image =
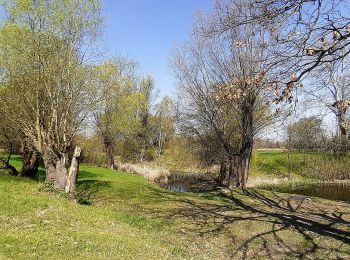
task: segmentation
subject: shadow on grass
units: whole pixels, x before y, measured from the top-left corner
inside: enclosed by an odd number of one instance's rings
[[[78,179],[77,184],[77,186],[75,196],[77,200],[78,203],[84,205],[92,205],[92,200],[98,192],[100,192],[105,189],[110,188],[112,187],[110,182],[108,181],[102,181],[94,179],[87,179],[90,178],[96,177],[96,174],[89,172],[84,171],[80,171],[81,177],[82,175],[82,179]]]
[[[305,197],[267,192],[249,189],[243,191],[239,189],[228,192],[218,191],[214,192],[193,194],[172,192],[153,185],[146,185],[138,205],[130,204],[132,211],[138,215],[164,221],[164,224],[174,222],[181,226],[181,232],[202,237],[208,241],[219,238],[226,247],[229,258],[238,259],[252,258],[253,253],[258,258],[302,258],[347,259],[350,254],[350,208],[344,204],[328,202],[318,203],[306,199]],[[115,203],[110,194],[115,196],[113,182],[96,180],[97,174],[86,171],[81,171],[76,194],[78,202],[87,206],[104,198],[109,203]],[[140,196],[137,189],[131,189],[130,194],[136,198]],[[127,195],[122,202],[128,205]],[[105,192],[106,197],[98,195]]]
[[[169,212],[157,217],[161,217],[165,219],[184,219],[189,225],[182,230],[202,236],[214,237],[220,235],[224,236],[235,248],[231,254],[231,258],[240,258],[245,259],[251,257],[252,252],[260,257],[267,257],[271,259],[278,257],[314,258],[316,254],[327,259],[331,258],[344,259],[350,255],[350,212],[338,212],[331,208],[325,209],[318,206],[300,196],[283,197],[277,194],[267,196],[262,192],[255,190],[234,190],[230,194],[222,192],[204,195],[208,199],[199,201],[180,195],[172,195],[165,191],[154,190],[166,200],[179,203],[183,207],[178,207]],[[303,242],[298,244],[291,236],[301,237]],[[224,203],[216,203],[219,195]],[[242,225],[248,230],[238,229]],[[256,245],[258,249],[252,250]],[[237,234],[237,230],[243,234]]]
[[[80,169],[79,172],[79,179],[83,179],[81,180],[88,179],[95,179],[100,177],[101,176],[100,174],[89,171],[83,170]]]

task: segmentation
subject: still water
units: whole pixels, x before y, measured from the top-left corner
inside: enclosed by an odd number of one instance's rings
[[[296,194],[313,197],[317,197],[331,200],[342,201],[350,202],[350,183],[294,183],[289,185],[276,185],[264,187],[261,187],[261,189],[269,190],[279,192],[287,193]],[[179,192],[188,192],[209,191],[215,189],[215,186],[210,187],[194,187],[185,183],[177,182],[176,183],[166,184],[160,185],[167,189]]]
[[[278,192],[290,193],[322,198],[332,200],[341,201],[345,201],[350,202],[350,183],[318,183],[304,184],[296,183],[294,184],[277,186],[271,186],[262,188],[262,189],[271,190]]]

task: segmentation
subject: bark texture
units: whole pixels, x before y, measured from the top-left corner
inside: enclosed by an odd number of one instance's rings
[[[40,153],[36,151],[27,138],[26,137],[23,141],[22,154],[22,166],[21,175],[24,177],[35,178],[38,174],[38,170],[40,162],[40,157],[41,159]]]
[[[229,180],[228,184],[229,188],[240,187],[244,189],[246,186],[250,171],[250,164],[251,160],[253,143],[250,141],[244,141],[244,143],[242,147],[241,152],[238,154],[233,155],[230,160],[229,173]]]
[[[114,158],[114,156],[113,145],[106,145],[107,149],[107,167],[113,170],[115,165]]]
[[[54,184],[54,188],[57,189],[64,189],[65,187],[66,182],[67,178],[67,170],[65,166],[66,162],[65,163],[66,158],[67,157],[62,155],[60,156],[54,153],[54,151],[49,147],[45,147],[45,149],[43,149],[43,159],[45,167],[46,173],[46,181],[53,182]]]
[[[77,179],[79,168],[79,160],[81,153],[81,149],[80,147],[76,147],[75,149],[68,174],[65,190],[66,193],[70,193],[74,191],[76,186]]]
[[[217,182],[222,185],[223,185],[227,177],[227,171],[226,167],[227,168],[225,163],[223,162],[221,162],[220,165],[220,170],[219,175],[217,179]]]

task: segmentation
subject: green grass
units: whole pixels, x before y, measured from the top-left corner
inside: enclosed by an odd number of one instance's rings
[[[296,197],[288,195],[259,190],[235,191],[220,190],[207,193],[179,193],[165,190],[137,175],[118,172],[102,168],[92,167],[82,164],[79,177],[76,197],[72,198],[60,193],[49,192],[46,185],[32,180],[0,174],[0,258],[5,259],[187,259],[232,259],[255,258],[261,259],[278,258],[304,258],[327,259],[350,256],[350,208],[349,204],[317,199],[302,202]],[[20,167],[20,159],[16,156],[12,162],[16,167]]]
[[[292,151],[288,154],[287,150],[256,150],[253,152],[251,172],[253,176],[288,176],[290,171],[292,177],[322,178],[322,176],[318,176],[317,170],[323,170],[325,175],[331,179],[334,178],[336,179],[338,175],[343,177],[348,175],[348,173],[344,173],[343,169],[348,169],[350,160],[350,154],[335,154],[323,152],[310,152]],[[315,168],[315,166],[320,166],[320,169]],[[337,169],[337,172],[334,170]]]

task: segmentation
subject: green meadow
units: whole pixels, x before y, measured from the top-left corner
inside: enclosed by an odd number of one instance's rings
[[[302,258],[321,259],[348,258],[350,254],[350,208],[349,204],[314,198],[310,200],[302,200],[296,195],[292,195],[252,189],[231,191],[223,189],[204,193],[182,193],[166,190],[140,176],[82,164],[76,194],[72,196],[54,192],[50,186],[42,182],[11,176],[5,173],[0,173],[0,258],[5,259],[204,259],[240,259],[249,258],[264,259],[277,258],[298,259]],[[21,163],[19,157],[14,157],[11,163],[18,167]]]

